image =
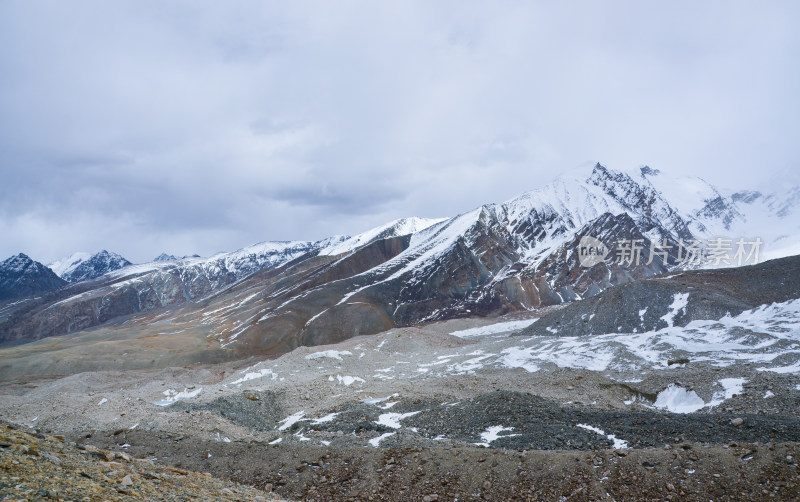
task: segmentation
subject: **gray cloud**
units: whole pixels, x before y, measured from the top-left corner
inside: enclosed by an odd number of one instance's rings
[[[800,118],[798,5],[794,2],[682,2],[666,4],[626,2],[345,2],[198,2],[8,1],[0,7],[0,257],[23,251],[45,262],[78,250],[114,249],[134,261],[148,260],[160,252],[209,254],[268,239],[314,239],[337,233],[354,233],[398,216],[447,216],[539,186],[563,170],[598,160],[614,168],[633,168],[644,163],[678,175],[701,175],[713,182],[747,188],[759,183],[765,171],[798,168],[800,146],[796,140]]]

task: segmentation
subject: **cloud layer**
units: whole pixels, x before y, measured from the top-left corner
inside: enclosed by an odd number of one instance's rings
[[[22,251],[44,262],[81,250],[113,249],[134,261],[146,261],[163,251],[179,255],[230,250],[261,240],[315,239],[338,233],[354,233],[399,216],[448,216],[543,185],[561,171],[597,161],[618,168],[632,168],[645,163],[671,173],[701,175],[713,182],[746,188],[755,186],[765,171],[798,167],[800,144],[796,140],[800,118],[799,13],[797,2],[570,2],[113,2],[5,1],[0,10],[0,258]]]

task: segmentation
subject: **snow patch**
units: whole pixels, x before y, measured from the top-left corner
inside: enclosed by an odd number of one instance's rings
[[[372,398],[368,398],[361,400],[362,403],[372,405],[376,405],[387,401],[395,397],[399,397],[398,392],[389,396],[384,397]]]
[[[489,447],[492,442],[503,437],[510,437],[517,436],[520,434],[509,434],[502,436],[499,433],[512,431],[513,427],[494,426],[490,426],[480,435],[481,441],[480,443],[473,443],[477,445]]]
[[[485,326],[451,332],[450,335],[456,336],[462,338],[466,338],[482,336],[524,329],[534,323],[534,319],[529,320],[511,321],[492,324]]]
[[[349,356],[353,354],[349,351],[345,350],[340,351],[334,350],[327,350],[306,355],[305,359],[309,360],[313,360],[323,358],[329,358],[337,360],[342,362],[342,356]]]
[[[671,383],[667,388],[661,391],[657,396],[654,406],[675,413],[680,413],[684,414],[695,412],[707,405],[694,391],[688,391],[682,387]]]
[[[300,411],[284,419],[279,422],[281,424],[278,428],[279,431],[283,431],[289,428],[296,423],[304,419],[304,411]]]
[[[335,413],[331,413],[323,417],[312,420],[311,424],[316,425],[333,421],[340,413],[336,412]]]
[[[356,382],[365,383],[365,380],[359,377],[349,376],[342,376],[337,374],[337,379],[339,383],[344,385],[349,386]]]
[[[742,394],[743,390],[743,385],[748,381],[743,378],[725,378],[718,381],[719,384],[723,387],[723,391],[718,391],[713,394],[711,402],[708,403],[707,407],[714,407],[722,403],[723,401],[731,398],[738,394]]]
[[[238,379],[231,382],[231,385],[236,385],[251,380],[270,376],[273,381],[277,378],[277,374],[274,373],[271,368],[266,368],[253,372],[248,372],[242,377]]]
[[[166,396],[166,399],[152,403],[162,407],[171,405],[181,400],[193,398],[200,394],[203,388],[201,387],[194,390],[190,390],[186,388],[181,392],[178,392],[172,389],[169,389],[163,392],[163,395]]]
[[[612,449],[627,449],[628,445],[627,441],[616,438],[614,434],[607,434],[602,430],[596,427],[590,425],[584,424],[577,424],[577,427],[582,428],[606,437],[613,442]]]
[[[381,435],[375,438],[369,440],[369,444],[374,447],[378,447],[381,441],[397,433],[393,432],[389,432]]]
[[[377,424],[386,426],[390,428],[397,429],[401,427],[400,421],[404,419],[415,415],[421,412],[416,410],[416,412],[402,413],[388,413],[382,414],[378,417]]]
[[[661,320],[665,321],[669,327],[674,327],[674,319],[681,311],[685,311],[685,307],[687,306],[688,302],[689,293],[678,293],[673,296],[673,301],[669,308],[668,313],[661,317]],[[640,318],[643,314],[640,311]]]

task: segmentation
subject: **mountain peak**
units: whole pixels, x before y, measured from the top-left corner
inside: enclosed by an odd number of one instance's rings
[[[113,271],[132,264],[119,254],[104,249],[94,254],[91,254],[82,252],[78,252],[66,258],[54,262],[50,264],[50,268],[60,277],[65,280],[72,283],[92,279],[111,271]]]
[[[16,261],[32,262],[33,261],[30,257],[23,253],[17,253],[19,254],[13,256],[6,260],[7,261],[11,260]]]
[[[30,257],[23,253],[19,253],[12,256],[1,262],[0,263],[0,269],[11,270],[23,270],[28,267],[33,263],[35,263]]]
[[[642,176],[644,177],[649,176],[655,176],[660,175],[661,171],[657,169],[654,169],[646,165],[643,166],[639,168]]]
[[[63,286],[65,282],[46,266],[33,260],[23,252],[0,262],[0,301],[13,298],[38,294]]]

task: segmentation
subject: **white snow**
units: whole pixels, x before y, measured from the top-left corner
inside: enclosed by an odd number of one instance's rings
[[[100,406],[107,402],[108,402],[108,400],[107,398],[103,398],[98,402],[98,406]]]
[[[216,441],[221,442],[229,443],[231,442],[230,438],[227,437],[218,432],[213,436],[212,436]]]
[[[531,373],[539,371],[540,366],[532,361],[535,359],[539,359],[541,357],[534,356],[532,349],[527,349],[523,347],[514,347],[503,350],[503,354],[505,354],[501,360],[502,365],[508,368],[522,368]]]
[[[674,317],[686,308],[688,301],[689,293],[678,293],[673,296],[673,301],[669,308],[669,312],[660,318],[665,321],[670,328],[674,326]],[[643,315],[640,311],[640,316]]]
[[[194,390],[190,390],[186,388],[182,391],[178,392],[172,389],[169,389],[163,392],[163,395],[166,396],[166,399],[152,403],[162,407],[171,405],[178,401],[193,398],[200,394],[203,388],[201,387]]]
[[[665,409],[671,412],[684,414],[695,412],[707,405],[694,391],[688,391],[682,387],[671,383],[667,388],[658,393],[654,406],[657,408]]]
[[[450,335],[456,336],[462,338],[467,338],[520,330],[526,328],[535,322],[535,318],[530,320],[512,321],[490,324],[490,325],[451,332]]]
[[[743,394],[743,385],[748,381],[744,378],[725,378],[718,381],[724,388],[724,399],[729,399],[739,394]]]
[[[271,368],[264,368],[254,372],[248,372],[242,377],[231,382],[231,385],[235,385],[240,384],[247,381],[256,379],[260,378],[269,377],[274,380],[277,378],[277,374],[273,372]]]
[[[478,370],[484,368],[490,362],[486,360],[496,356],[493,354],[487,354],[480,352],[476,352],[468,355],[477,356],[459,363],[451,364],[447,366],[447,372],[454,374],[466,374],[473,373]]]
[[[376,240],[392,237],[396,237],[416,233],[444,220],[444,218],[431,219],[414,217],[395,220],[352,237],[322,249],[319,253],[320,256],[335,256],[351,252]]]
[[[339,350],[325,350],[327,351],[316,352],[305,356],[305,359],[309,360],[313,360],[323,358],[329,358],[337,360],[342,362],[342,356],[350,356],[353,354],[349,351],[345,350],[337,351]]]
[[[57,276],[62,277],[71,272],[84,261],[88,260],[92,256],[90,253],[80,252],[76,252],[69,256],[55,261],[49,264],[48,266]]]
[[[382,414],[378,417],[377,424],[386,426],[391,428],[398,429],[401,427],[400,421],[404,419],[415,415],[421,412],[416,410],[416,412],[402,413],[388,413]]]
[[[800,373],[800,361],[793,364],[784,366],[776,367],[765,367],[757,368],[757,370],[762,371],[769,371],[782,374],[795,373]],[[798,351],[794,351],[795,353]]]
[[[269,442],[268,444],[271,445],[275,445],[281,442],[282,442],[283,438],[281,437],[278,438],[274,440]]]
[[[362,400],[361,402],[365,404],[367,404],[376,405],[387,401],[392,398],[399,397],[399,393],[396,393],[389,396],[384,397],[372,398],[367,398]]]
[[[480,436],[482,442],[474,444],[489,447],[492,442],[502,437],[507,437],[518,436],[518,434],[509,434],[502,436],[499,433],[512,431],[514,429],[511,427],[495,426],[489,426]]]
[[[763,398],[766,399],[770,398],[775,396],[775,395],[772,391],[768,390],[767,390],[764,395]]]
[[[743,378],[725,378],[718,381],[719,384],[723,387],[723,391],[719,391],[714,393],[711,401],[706,405],[709,407],[714,407],[722,403],[723,401],[731,398],[738,394],[742,394],[743,390],[743,385],[748,381]]]
[[[607,434],[602,430],[596,427],[590,425],[584,424],[577,424],[577,427],[582,428],[606,437],[613,442],[612,449],[624,449],[628,448],[628,442],[617,438],[614,434]]]
[[[381,441],[395,434],[395,432],[387,432],[375,438],[369,440],[369,444],[375,447],[378,447]]]
[[[337,379],[339,383],[349,387],[352,383],[358,382],[365,383],[365,380],[359,377],[349,376],[345,376],[337,375]]]
[[[782,366],[761,366],[758,370],[788,373],[800,371],[800,299],[787,302],[765,305],[732,317],[728,316],[717,321],[705,320],[693,321],[684,327],[667,327],[657,331],[562,337],[536,336],[520,339],[520,345],[503,349],[497,354],[479,362],[484,366],[501,366],[511,368],[522,368],[530,372],[539,371],[545,364],[598,371],[634,371],[667,368],[667,360],[686,356],[691,362],[720,367],[729,366],[742,362],[766,364],[781,356]],[[672,304],[680,310],[683,300]]]
[[[303,419],[305,413],[303,410],[289,416],[278,423],[283,424],[278,427],[278,431],[283,431],[289,428],[296,423],[300,421],[306,419]]]
[[[310,422],[314,425],[316,425],[333,421],[340,413],[336,412],[335,412],[324,416],[320,418],[315,419]]]

